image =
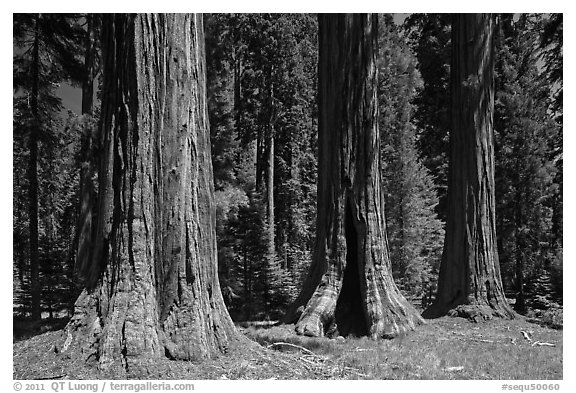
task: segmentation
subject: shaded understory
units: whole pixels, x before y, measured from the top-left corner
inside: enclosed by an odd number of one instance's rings
[[[15,343],[13,347],[13,379],[67,378],[73,379],[268,379],[488,379],[562,379],[563,332],[528,322],[522,317],[512,321],[492,320],[477,324],[458,318],[445,317],[429,321],[410,334],[391,340],[374,341],[364,338],[334,339],[296,336],[293,325],[239,328],[245,335],[262,345],[231,349],[227,355],[200,363],[164,360],[134,365],[129,374],[99,373],[94,363],[79,361],[68,354],[55,353],[55,344],[62,335],[61,331],[49,332]],[[527,332],[530,340],[525,338],[522,331]],[[538,342],[555,346],[534,344]]]

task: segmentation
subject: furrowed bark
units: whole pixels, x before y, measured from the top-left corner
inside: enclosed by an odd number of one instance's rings
[[[82,115],[86,116],[86,121],[83,125],[80,156],[82,161],[80,171],[80,179],[79,192],[80,206],[74,246],[76,253],[76,262],[74,268],[76,276],[81,282],[85,279],[86,272],[90,263],[90,255],[92,251],[94,205],[96,198],[96,191],[94,181],[97,165],[98,137],[93,125],[88,119],[92,117],[94,104],[94,89],[96,46],[96,30],[101,16],[87,14],[87,25],[86,48],[84,65],[85,69],[85,79],[82,85]]]
[[[202,16],[186,14],[150,14],[146,15],[106,15],[103,23],[104,67],[104,94],[102,111],[103,149],[99,174],[98,217],[88,283],[76,304],[76,313],[68,327],[69,334],[77,336],[75,345],[89,356],[96,355],[102,368],[121,363],[127,371],[136,359],[166,356],[172,359],[194,360],[212,357],[226,352],[230,343],[239,338],[223,302],[217,275],[214,190],[210,150],[205,84],[205,67]]]
[[[444,248],[439,277],[438,292],[435,302],[424,314],[427,319],[447,314],[463,316],[477,321],[494,317],[513,318],[514,314],[505,298],[501,281],[496,241],[495,222],[493,123],[494,99],[493,72],[493,46],[494,16],[489,14],[457,14],[453,16],[452,37],[453,42],[451,75],[452,91],[452,123],[448,194],[449,205]]]
[[[344,15],[320,15],[319,92],[319,152],[318,207],[316,243],[311,267],[302,292],[286,315],[285,321],[289,322],[299,317],[295,330],[300,334],[316,336],[339,334],[368,335],[374,338],[390,338],[406,332],[423,322],[418,313],[401,294],[393,282],[385,227],[384,204],[380,183],[379,133],[377,127],[377,71],[376,67],[377,33],[377,15],[348,14]]]

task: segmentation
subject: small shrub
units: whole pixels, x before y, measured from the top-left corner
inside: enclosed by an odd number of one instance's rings
[[[548,327],[555,329],[563,329],[563,307],[553,302],[548,302],[548,309],[533,309],[529,310],[527,316],[529,321]]]

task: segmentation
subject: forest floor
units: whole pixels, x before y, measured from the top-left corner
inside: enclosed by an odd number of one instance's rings
[[[225,356],[200,362],[157,360],[132,368],[128,374],[103,373],[93,364],[82,362],[66,354],[55,353],[55,344],[62,336],[62,330],[51,331],[15,342],[13,346],[13,379],[162,379],[209,380],[228,379],[440,379],[555,380],[563,379],[563,331],[532,323],[522,316],[512,321],[492,320],[476,324],[461,318],[445,317],[429,321],[410,334],[391,340],[374,341],[367,338],[328,339],[296,336],[293,325],[238,327],[241,332],[260,345],[232,348]]]

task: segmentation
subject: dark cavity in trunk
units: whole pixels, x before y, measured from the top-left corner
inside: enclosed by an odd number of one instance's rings
[[[350,204],[348,203],[345,210],[345,233],[347,254],[346,257],[346,267],[344,273],[342,287],[336,304],[335,317],[339,334],[343,336],[366,336],[368,333],[360,285],[360,277],[358,263],[358,238],[352,215],[352,210]]]

